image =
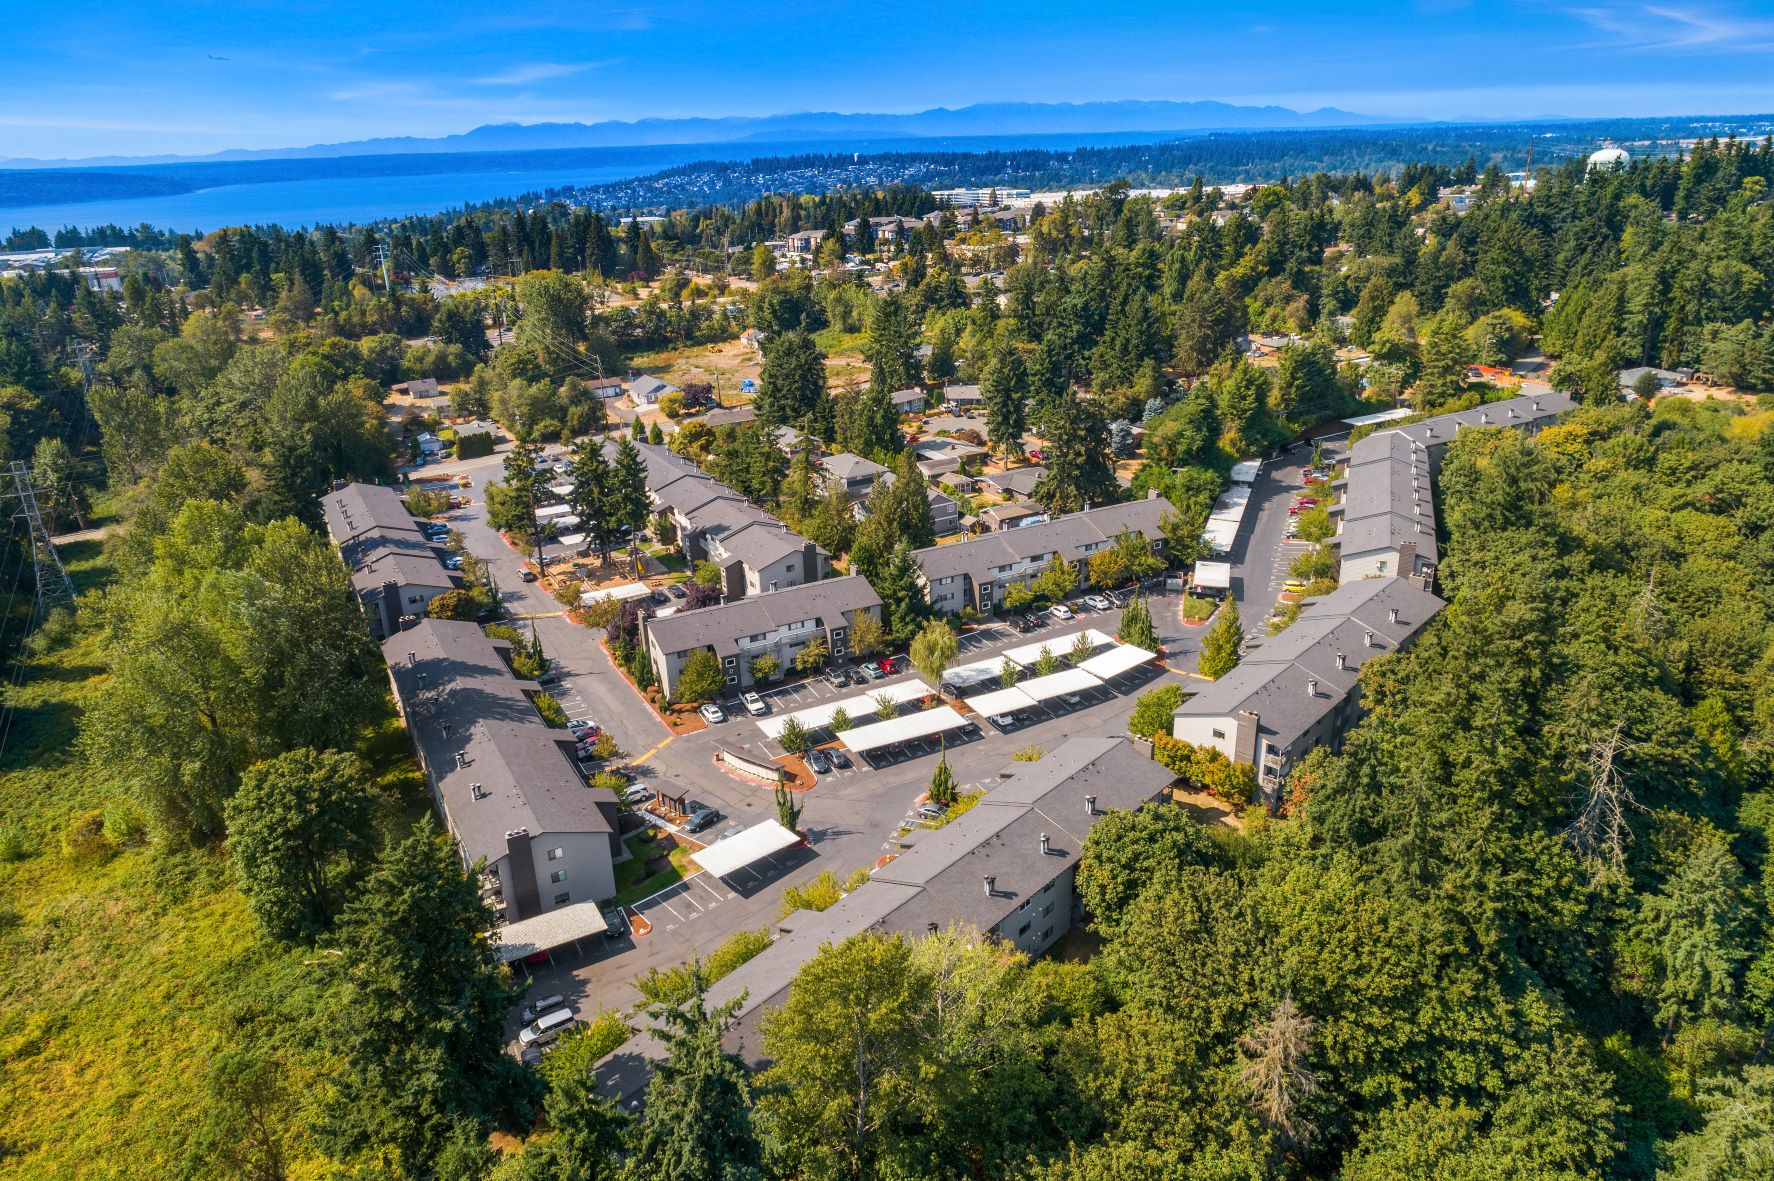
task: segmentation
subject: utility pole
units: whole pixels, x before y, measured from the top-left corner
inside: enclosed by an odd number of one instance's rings
[[[43,518],[30,469],[21,461],[15,460],[10,463],[10,471],[20,503],[17,515],[24,517],[28,525],[35,573],[37,611],[40,618],[56,605],[73,605],[75,596],[72,583],[51,540],[50,532]]]

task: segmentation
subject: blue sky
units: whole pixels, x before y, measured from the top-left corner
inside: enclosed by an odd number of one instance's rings
[[[0,77],[0,158],[197,153],[237,147],[280,147],[391,135],[443,135],[491,122],[583,121],[816,110],[897,111],[1011,100],[1207,99],[1426,118],[1744,113],[1774,111],[1774,3],[1541,3],[1451,0],[1082,4],[1029,0],[895,0],[889,3],[573,3],[333,2],[20,0],[7,15],[8,68]]]

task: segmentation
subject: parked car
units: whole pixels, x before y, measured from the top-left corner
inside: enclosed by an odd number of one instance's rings
[[[565,1006],[568,1000],[561,994],[552,994],[531,1000],[522,1010],[521,1019],[523,1024],[530,1024],[543,1014]]]
[[[715,809],[700,805],[693,805],[691,812],[682,829],[688,833],[698,833],[713,826],[723,818],[722,813]]]
[[[656,589],[649,596],[650,600],[654,605],[662,607],[670,605],[671,601],[670,597],[663,591]]]
[[[575,719],[567,721],[567,729],[576,736],[580,736],[586,731],[592,728],[592,723],[584,719]]]
[[[1074,708],[1082,706],[1085,700],[1079,695],[1075,694],[1062,694],[1059,699],[1062,704]]]
[[[669,594],[676,599],[682,600],[687,598],[687,593],[681,584],[671,584],[667,589]]]
[[[832,770],[832,765],[825,752],[818,748],[810,748],[807,753],[806,760],[809,767],[817,774],[829,774]]]
[[[1069,608],[1062,604],[1054,604],[1049,609],[1049,613],[1052,618],[1061,621],[1069,621],[1074,618],[1074,614]]]
[[[835,689],[841,689],[849,685],[849,678],[847,670],[834,668],[828,670],[822,675],[827,684]]]
[[[871,661],[860,666],[860,670],[871,680],[878,680],[883,678],[885,674],[882,663]]]
[[[538,575],[527,567],[520,570],[520,581],[527,583],[535,583],[538,579]]]
[[[840,749],[833,747],[826,752],[834,766],[839,769],[847,770],[853,768],[853,763],[847,754]]]
[[[642,784],[632,784],[624,791],[624,799],[632,806],[641,806],[651,801],[654,793],[652,789]]]
[[[605,935],[607,939],[613,940],[623,938],[628,934],[629,926],[625,912],[622,908],[618,907],[604,913],[606,928]]]
[[[1045,461],[1045,454],[1043,450],[1035,449],[1027,452],[1028,459],[1035,463],[1041,463]]]
[[[575,1012],[570,1008],[561,1008],[545,1014],[523,1028],[519,1035],[520,1044],[526,1047],[539,1043],[551,1042],[568,1028],[575,1023]]]
[[[919,807],[918,814],[922,819],[929,820],[941,819],[947,812],[947,808],[942,805],[931,803],[925,803]]]
[[[848,676],[850,684],[859,686],[867,684],[869,679],[859,668],[853,668],[849,670]]]
[[[878,662],[884,675],[894,675],[903,670],[903,666],[899,661],[903,658],[885,657]]]
[[[723,831],[717,839],[719,842],[739,835],[745,831],[745,826],[742,824],[735,824]]]
[[[1296,579],[1289,579],[1284,582],[1283,589],[1284,593],[1303,593],[1307,588],[1307,583],[1302,580]]]
[[[699,712],[702,718],[709,724],[719,724],[726,721],[726,715],[719,705],[713,702],[707,702],[700,707]]]
[[[1093,610],[1106,612],[1110,610],[1112,605],[1108,599],[1098,594],[1085,595],[1083,600],[1084,604]]]
[[[1022,616],[1012,619],[1012,626],[1020,633],[1026,634],[1035,630],[1037,625],[1031,616]]]
[[[1113,607],[1118,608],[1124,606],[1125,600],[1122,594],[1112,590],[1105,590],[1102,595]]]
[[[992,715],[989,720],[1001,730],[1008,730],[1014,728],[1017,724],[1016,718],[1012,715],[1008,714],[1001,714],[997,715]]]
[[[757,693],[748,691],[741,694],[741,702],[747,713],[752,716],[757,717],[765,716],[770,710],[765,702]]]

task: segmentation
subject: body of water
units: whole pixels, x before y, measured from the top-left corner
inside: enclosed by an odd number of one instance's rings
[[[432,213],[554,187],[596,185],[647,174],[721,153],[731,158],[748,156],[750,151],[730,145],[676,145],[616,149],[585,152],[592,159],[582,165],[543,170],[477,171],[387,176],[351,176],[222,185],[169,196],[0,208],[0,226],[20,228],[35,226],[51,232],[69,226],[117,225],[129,228],[144,223],[163,229],[191,232],[231,225],[279,224],[291,228]]]

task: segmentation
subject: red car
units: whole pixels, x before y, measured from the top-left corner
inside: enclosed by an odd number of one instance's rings
[[[1044,462],[1045,456],[1043,451],[1038,449],[1027,452],[1027,458],[1032,461],[1037,463]]]
[[[895,675],[898,669],[895,659],[890,657],[884,657],[878,661],[883,673],[887,675]]]

